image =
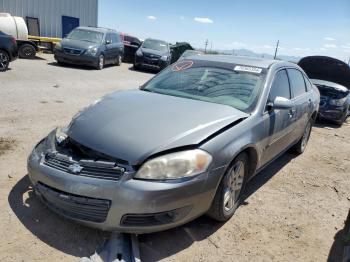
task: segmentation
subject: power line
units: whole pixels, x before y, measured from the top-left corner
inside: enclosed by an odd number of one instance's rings
[[[205,52],[204,50],[205,54],[207,49],[208,43],[208,39],[206,39],[205,44]]]
[[[274,57],[275,60],[277,56],[277,53],[279,45],[279,41],[278,39],[276,46]]]

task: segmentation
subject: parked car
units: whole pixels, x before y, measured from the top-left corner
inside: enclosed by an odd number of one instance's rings
[[[300,67],[292,63],[273,60],[264,60],[227,56],[203,55],[190,57],[168,67],[137,90],[119,91],[106,96],[78,114],[66,128],[57,128],[35,146],[28,159],[28,173],[34,189],[46,205],[59,214],[87,225],[105,230],[117,230],[122,232],[145,233],[168,229],[185,223],[205,213],[219,221],[227,221],[242,201],[248,181],[292,146],[296,153],[304,153],[319,106],[319,94]]]
[[[319,89],[321,94],[321,104],[319,114],[320,118],[322,118],[334,121],[341,125],[345,120],[349,110],[348,106],[350,103],[350,98],[346,99],[347,94],[350,89],[350,67],[345,63],[335,58],[324,56],[309,56],[301,59],[298,64]]]
[[[120,33],[121,38],[124,45],[124,49],[123,62],[128,62],[133,63],[135,59],[135,54],[137,50],[138,50],[142,43],[142,41],[136,37],[128,35],[129,34]]]
[[[184,60],[185,59],[190,56],[199,55],[203,55],[204,53],[204,52],[196,50],[187,50],[179,57],[178,61]]]
[[[92,66],[100,70],[107,64],[112,64],[121,65],[124,51],[124,47],[119,35],[116,31],[110,29],[89,27],[79,27],[72,30],[61,42],[56,45],[54,52],[54,57],[58,63],[68,63],[82,65]]]
[[[152,39],[148,38],[142,43],[141,47],[137,50],[135,58],[134,65],[135,69],[140,69],[144,68],[156,70],[158,71],[163,69],[169,65],[171,60],[171,55],[169,43],[161,40]]]
[[[321,96],[320,101],[320,107],[318,115],[321,118],[333,121],[341,125],[343,124],[347,117],[350,111],[350,97],[349,90],[345,87],[336,83],[331,82],[317,79],[311,79],[312,83],[318,87]]]
[[[0,31],[0,73],[1,71],[5,71],[8,69],[10,62],[14,61],[18,56],[18,50],[16,40],[15,38]]]
[[[171,54],[171,63],[178,61],[178,60],[183,53],[187,51],[194,50],[194,49],[189,43],[185,42],[176,42],[176,43],[170,46]]]

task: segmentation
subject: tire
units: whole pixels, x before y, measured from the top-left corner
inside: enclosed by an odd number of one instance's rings
[[[209,216],[217,221],[222,222],[229,220],[233,215],[235,211],[241,203],[248,177],[248,155],[243,152],[236,157],[224,175],[220,183],[211,206],[207,214]],[[228,198],[231,197],[231,200]]]
[[[96,67],[97,70],[101,70],[103,69],[105,64],[105,60],[104,55],[100,55],[98,59],[98,61]]]
[[[19,57],[25,59],[33,59],[35,57],[36,53],[36,49],[32,45],[28,44],[25,44],[19,47]]]
[[[116,64],[117,66],[121,66],[122,62],[122,55],[119,54],[117,58]]]
[[[8,68],[10,61],[10,60],[9,56],[7,52],[3,50],[0,50],[0,72],[6,71]]]
[[[135,64],[137,63],[134,63],[133,66],[134,70],[140,70],[140,67]]]
[[[305,151],[308,141],[310,137],[313,123],[313,121],[314,120],[310,119],[305,128],[303,135],[297,143],[292,148],[292,150],[294,153],[301,154]]]

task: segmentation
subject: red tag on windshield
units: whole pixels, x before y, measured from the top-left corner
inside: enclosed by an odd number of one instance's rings
[[[193,61],[189,60],[183,60],[185,61],[181,61],[177,63],[172,66],[172,71],[178,72],[179,71],[185,70],[191,67],[194,63]]]

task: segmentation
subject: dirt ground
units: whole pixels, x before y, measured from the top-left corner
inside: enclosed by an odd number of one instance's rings
[[[219,224],[204,216],[184,226],[163,232],[140,236],[141,258],[145,261],[325,261],[341,261],[342,251],[342,241],[340,235],[350,208],[350,118],[341,128],[325,123],[314,126],[307,150],[303,155],[297,156],[287,153],[254,178],[249,185],[245,201],[231,220],[223,224]],[[51,55],[42,55],[37,60],[18,60],[11,64],[11,70],[0,74],[0,254],[0,261],[79,261],[80,257],[92,255],[97,247],[108,237],[108,233],[85,227],[60,217],[43,206],[32,191],[27,177],[26,158],[35,144],[55,127],[67,125],[74,114],[108,92],[119,89],[136,88],[150,78],[154,74],[136,72],[131,69],[131,65],[125,63],[120,67],[109,67],[101,71],[78,67],[60,67],[55,64]]]

